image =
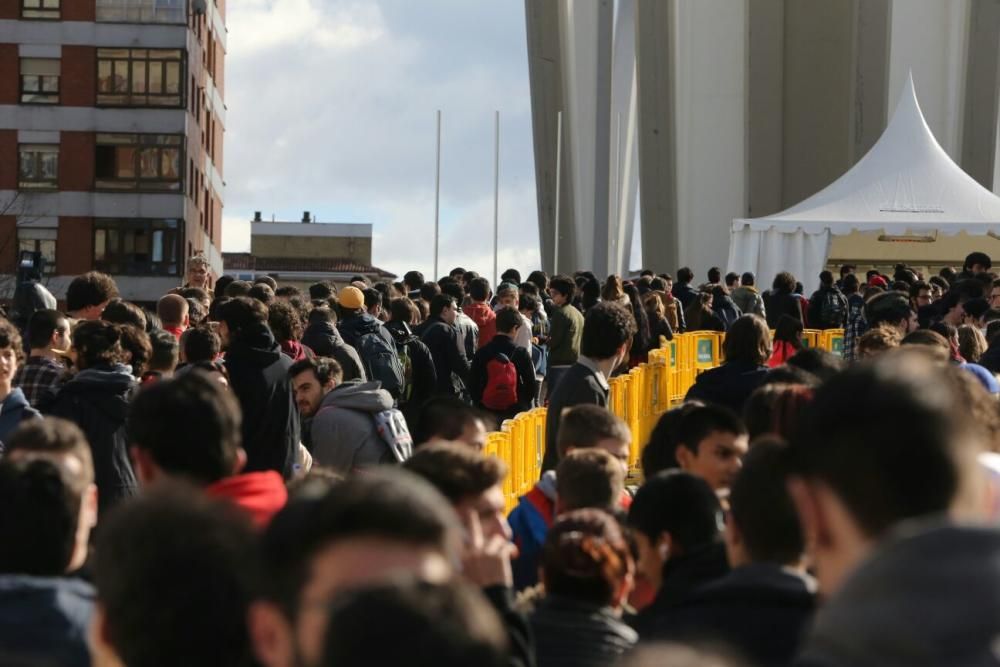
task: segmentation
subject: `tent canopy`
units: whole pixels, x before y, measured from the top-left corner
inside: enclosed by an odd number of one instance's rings
[[[1000,198],[982,186],[955,164],[935,139],[921,112],[911,75],[902,93],[892,118],[883,134],[867,154],[834,183],[802,202],[782,212],[759,218],[734,220],[731,235],[729,269],[737,271],[753,271],[768,281],[779,271],[789,270],[808,286],[817,284],[828,254],[831,234],[845,235],[855,231],[876,231],[891,235],[924,234],[931,232],[952,235],[962,232],[980,236],[1000,229]]]

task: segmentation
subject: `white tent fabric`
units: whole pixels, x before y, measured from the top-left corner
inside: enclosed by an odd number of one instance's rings
[[[937,143],[920,110],[911,76],[902,94],[890,123],[878,141],[867,154],[835,182],[806,200],[782,212],[761,218],[733,220],[728,269],[736,272],[753,271],[765,285],[780,271],[789,270],[810,289],[816,286],[829,252],[831,234],[845,235],[855,231],[876,231],[891,235],[926,234],[931,232],[952,235],[962,232],[979,235],[1000,231],[1000,199],[963,171]]]

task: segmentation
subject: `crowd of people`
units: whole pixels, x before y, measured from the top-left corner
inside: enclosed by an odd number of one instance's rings
[[[795,276],[780,272],[768,290],[758,290],[755,275],[710,271],[697,287],[691,269],[632,278],[504,273],[500,286],[460,267],[434,283],[413,270],[399,283],[312,284],[306,292],[263,275],[252,283],[223,276],[213,282],[204,257],[190,258],[185,284],[150,305],[126,302],[109,276],[87,272],[69,284],[62,311],[37,279],[24,281],[0,335],[0,664],[20,667],[213,665],[295,667],[382,665],[486,666],[988,665],[1000,661],[1000,283],[987,256],[973,252],[961,270],[928,277],[901,265],[890,278],[873,269],[862,281],[853,265],[819,275],[820,288],[807,298]],[[627,424],[608,409],[609,382],[679,332],[724,330],[724,364],[699,375],[684,401],[664,414],[646,442],[635,442]],[[548,407],[542,476],[509,513],[503,489],[508,467],[483,451],[488,429],[537,405]],[[805,328],[845,329],[844,357],[802,346]],[[641,450],[640,470],[628,467],[633,447]]]

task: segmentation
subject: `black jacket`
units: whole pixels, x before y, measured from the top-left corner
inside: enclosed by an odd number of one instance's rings
[[[404,353],[410,358],[409,384],[405,396],[400,399],[400,409],[407,421],[411,433],[415,432],[421,408],[426,401],[434,395],[437,382],[437,373],[430,350],[418,337],[411,332],[408,325],[402,322],[390,321],[384,326],[392,335],[402,361]],[[404,363],[404,374],[406,369]]]
[[[436,393],[443,395],[462,396],[468,384],[471,365],[459,340],[458,329],[440,319],[432,317],[426,321],[421,334],[421,339],[430,351],[435,366],[437,378]]]
[[[634,646],[638,640],[637,633],[613,614],[610,609],[556,596],[549,595],[540,601],[529,619],[535,639],[537,663],[539,667],[603,667],[614,664],[619,657]]]
[[[687,283],[675,282],[672,289],[672,295],[681,302],[683,309],[686,309],[690,304],[699,294],[697,290]]]
[[[499,584],[481,589],[487,600],[497,613],[504,627],[509,642],[508,659],[506,664],[510,667],[532,667],[536,666],[534,640],[526,618],[515,608],[512,590]]]
[[[290,358],[283,354],[266,325],[262,324],[243,331],[229,344],[225,359],[231,386],[241,405],[243,418],[242,433],[247,462],[244,472],[275,470],[287,478],[291,476],[300,438],[300,420],[287,372],[293,363]]]
[[[355,348],[345,342],[335,326],[330,322],[316,322],[307,327],[302,338],[301,343],[311,349],[316,355],[335,359],[343,369],[343,380],[348,381],[357,379],[365,383],[367,379],[362,362]]]
[[[655,639],[685,642],[702,641],[727,644],[756,665],[775,666],[790,664],[796,654],[816,607],[816,582],[809,577],[787,571],[777,565],[762,563],[739,567],[728,574],[697,589],[683,602],[659,618],[655,635]]]
[[[546,447],[542,467],[543,471],[555,469],[559,461],[558,452],[556,445],[559,425],[563,410],[582,404],[593,404],[603,407],[607,406],[609,390],[602,386],[595,371],[579,361],[567,370],[551,393],[546,418]]]
[[[802,309],[799,300],[793,293],[768,291],[763,295],[766,311],[766,317],[768,324],[771,329],[775,329],[782,316],[787,315],[804,324]]]
[[[678,607],[686,603],[697,589],[723,577],[730,571],[724,544],[720,542],[694,550],[689,554],[672,557],[664,567],[662,583],[652,603],[632,619],[631,625],[639,634],[642,641],[656,639],[663,633],[663,629]]]
[[[469,389],[474,403],[480,406],[488,378],[487,363],[502,353],[506,355],[516,367],[518,376],[517,396],[518,402],[509,412],[514,414],[531,409],[537,393],[537,382],[530,352],[514,344],[510,336],[498,334],[478,351],[473,358],[471,368]]]
[[[758,366],[743,362],[735,361],[725,363],[721,366],[704,372],[697,376],[695,383],[688,391],[685,400],[697,399],[709,403],[713,403],[725,406],[741,414],[745,402],[751,393],[761,384],[769,369],[764,366]]]
[[[70,420],[77,424],[85,434],[90,445],[94,463],[95,481],[98,488],[99,508],[102,514],[122,499],[137,495],[138,485],[129,457],[126,422],[130,400],[137,384],[128,367],[118,364],[101,366],[81,371],[60,387],[51,401],[41,407],[45,414]]]
[[[713,312],[722,322],[726,331],[732,326],[733,322],[741,316],[742,312],[732,299],[728,296],[715,295],[713,301]]]

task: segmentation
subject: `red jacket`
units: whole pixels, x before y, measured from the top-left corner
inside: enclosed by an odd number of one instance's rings
[[[206,492],[210,497],[228,499],[250,515],[257,528],[264,528],[275,514],[287,503],[288,495],[282,475],[274,471],[248,473],[222,479],[207,487]]]
[[[478,349],[480,349],[492,340],[496,334],[496,315],[488,303],[473,303],[463,307],[463,312],[475,322],[479,328]]]

